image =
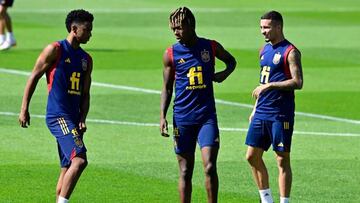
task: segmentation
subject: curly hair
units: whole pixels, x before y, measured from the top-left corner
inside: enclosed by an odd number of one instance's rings
[[[185,7],[180,7],[171,13],[169,19],[170,26],[179,26],[185,23],[195,29],[195,18],[193,14],[189,8]]]
[[[66,18],[65,22],[68,33],[69,32],[71,31],[71,27],[72,23],[81,23],[88,22],[92,23],[94,19],[93,15],[89,12],[85,10],[81,9],[77,9],[79,10],[73,10],[69,12]]]

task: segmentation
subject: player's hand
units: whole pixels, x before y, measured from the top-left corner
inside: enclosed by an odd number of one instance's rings
[[[260,85],[255,88],[252,93],[252,97],[256,99],[259,98],[259,97],[261,94],[269,89],[269,83],[261,85]]]
[[[27,125],[31,126],[30,125],[30,115],[28,111],[21,110],[20,114],[19,115],[19,123],[21,127],[25,128],[29,127]]]
[[[169,137],[168,128],[168,123],[166,119],[160,119],[160,130],[161,136],[165,137]]]
[[[79,130],[81,134],[82,132],[82,134],[86,132],[87,128],[85,122],[79,122]]]
[[[227,77],[226,73],[223,71],[215,73],[213,77],[213,81],[219,83],[223,82]]]

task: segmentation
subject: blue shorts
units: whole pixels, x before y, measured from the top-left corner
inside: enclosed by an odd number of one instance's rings
[[[7,7],[11,7],[13,4],[13,0],[0,0],[0,5],[6,6]]]
[[[85,146],[83,142],[83,134],[79,131],[78,126],[78,122],[73,122],[72,120],[62,117],[57,118],[47,118],[46,121],[48,127],[50,131],[55,137],[57,141],[59,157],[60,159],[60,163],[61,167],[69,167],[73,158],[80,153],[84,153],[87,151]]]
[[[250,124],[249,129],[247,135],[245,144],[254,147],[262,148],[266,151],[268,150],[271,144],[272,144],[274,151],[285,152],[290,152],[294,121],[275,121],[263,120],[254,118]]]
[[[176,154],[189,153],[194,153],[196,146],[197,141],[201,149],[206,146],[215,147],[219,148],[219,131],[216,116],[210,118],[201,124],[185,125],[177,125],[174,118],[174,149]]]

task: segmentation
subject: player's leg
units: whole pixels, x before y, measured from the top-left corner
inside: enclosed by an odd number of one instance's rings
[[[291,197],[290,196],[291,187],[292,181],[292,173],[290,161],[290,153],[288,152],[276,152],[276,155],[279,173],[278,182],[279,180],[279,187],[280,197],[287,198]]]
[[[7,7],[6,7],[2,5],[0,5],[0,45],[4,43],[6,38],[5,35],[5,16]]]
[[[291,188],[292,180],[292,173],[290,159],[290,154],[291,142],[293,130],[293,126],[294,122],[290,120],[291,121],[282,121],[274,122],[272,127],[273,143],[272,143],[274,151],[276,152],[276,156],[279,173],[278,179],[281,202],[288,202],[289,200]]]
[[[267,169],[262,157],[264,152],[270,147],[271,141],[268,128],[267,127],[267,122],[262,120],[257,119],[253,119],[253,120],[250,124],[246,139],[246,143],[248,146],[246,156],[246,158],[251,168],[252,173],[254,180],[258,187],[261,200],[262,203],[269,202],[273,202],[271,191],[269,187],[269,178]]]
[[[192,187],[192,178],[194,166],[194,153],[183,153],[181,154],[177,154],[177,158],[179,166],[179,176],[178,189],[181,203],[190,203],[191,201]]]
[[[66,167],[62,167],[60,171],[60,173],[57,184],[56,189],[56,202],[58,202],[58,200],[61,190],[63,182],[63,179],[68,168]]]
[[[69,199],[76,184],[81,175],[81,174],[87,165],[87,162],[86,153],[84,152],[77,155],[71,160],[71,164],[69,168],[67,170],[64,176],[62,181],[62,185],[60,195],[62,197]]]
[[[78,133],[77,127],[72,120],[61,117],[62,118],[48,118],[46,119],[48,127],[51,132],[57,139],[59,156],[62,170],[60,174],[57,186],[57,196],[58,202],[66,202],[70,196],[82,172],[85,168],[87,164],[86,153],[86,148],[82,140],[82,135]]]
[[[219,183],[217,172],[217,163],[218,147],[204,147],[201,149],[203,164],[205,175],[205,184],[207,192],[208,202],[213,202],[213,203],[217,202],[218,197],[218,193]]]
[[[192,179],[194,166],[194,162],[195,156],[194,156],[196,145],[196,141],[198,129],[197,125],[192,125],[178,126],[174,120],[173,124],[174,128],[174,151],[175,151],[179,166],[179,178],[178,189],[180,198],[180,202],[187,203],[191,202],[192,186]]]
[[[262,157],[264,151],[263,149],[250,146],[248,146],[246,156],[246,158],[251,167],[252,172],[255,182],[260,190],[268,189],[269,187],[269,180],[267,169],[263,160]]]
[[[0,17],[2,22],[0,24],[2,24],[3,28],[0,27],[0,30],[1,28],[4,35],[5,31],[6,28],[7,32],[5,37],[5,41],[1,44],[0,49],[1,50],[5,50],[11,48],[11,47],[16,45],[16,42],[13,34],[11,18],[7,11],[9,6],[10,7],[11,7],[13,3],[13,1],[5,1],[5,4],[1,5],[0,8]],[[1,31],[0,34],[1,36]]]
[[[217,119],[215,115],[209,118],[201,127],[198,136],[198,142],[200,146],[201,150],[202,157],[205,176],[205,185],[207,192],[208,202],[217,202],[218,196],[218,192],[219,182],[217,172],[217,160],[218,152],[220,144],[219,131],[217,123]]]

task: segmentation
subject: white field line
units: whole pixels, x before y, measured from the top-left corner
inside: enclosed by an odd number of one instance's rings
[[[134,126],[151,127],[159,127],[159,123],[146,123],[134,122],[122,121],[112,120],[96,119],[92,119],[88,118],[86,121],[89,123],[105,124],[120,125]],[[356,137],[360,137],[360,134],[350,133],[337,133],[319,132],[315,132],[297,131],[292,132],[295,134],[309,135],[332,136],[339,136]],[[247,132],[247,129],[243,128],[224,128],[220,127],[220,131],[237,132]],[[19,113],[9,112],[0,112],[1,117],[2,116],[8,116],[17,117]],[[45,118],[45,115],[39,115],[33,114],[32,113],[31,118]],[[169,125],[170,128],[173,125]]]
[[[105,83],[93,82],[92,85],[94,86],[101,87],[105,87],[114,89],[118,89],[145,93],[152,94],[160,94],[161,92],[162,91],[147,89],[134,87],[119,85],[109,84]],[[296,116],[301,116],[314,118],[318,118],[320,119],[347,123],[360,125],[360,120],[356,120],[323,115],[301,112],[295,112]],[[245,108],[253,108],[253,105],[245,104],[236,102],[232,102],[218,99],[216,99],[216,103],[225,105],[242,107]],[[0,73],[5,73],[19,75],[29,75],[30,73],[28,72],[16,70],[1,68],[0,66]]]
[[[89,8],[88,10],[94,13],[146,13],[170,13],[175,8],[155,8],[157,7],[149,8],[142,8]],[[314,8],[285,8],[281,11],[292,12],[315,12],[313,11],[320,12],[355,12],[360,10],[358,7],[348,7],[326,8],[323,7],[318,9]],[[256,12],[262,9],[255,8],[214,8],[196,7],[191,9],[197,13],[223,13],[244,12]],[[26,8],[15,8],[10,10],[13,13],[39,13],[44,14],[63,13],[67,13],[72,9],[58,8],[59,9],[53,8],[32,8],[34,9]]]

